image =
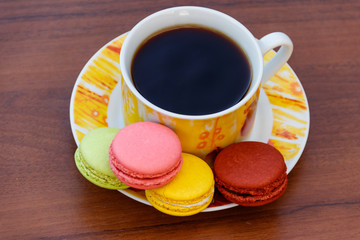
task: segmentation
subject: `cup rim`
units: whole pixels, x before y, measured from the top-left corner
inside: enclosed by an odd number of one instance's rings
[[[127,36],[124,41],[120,53],[120,69],[123,79],[130,90],[136,97],[139,100],[144,104],[154,110],[164,115],[171,117],[180,119],[197,120],[210,119],[220,117],[227,114],[231,113],[241,107],[252,98],[257,91],[261,82],[263,73],[263,57],[257,42],[258,41],[247,28],[238,21],[232,17],[226,14],[216,10],[204,7],[194,6],[182,6],[178,7],[173,7],[164,9],[153,13],[143,19],[139,22],[129,31]],[[218,112],[208,114],[200,115],[189,115],[172,112],[159,107],[152,103],[144,97],[142,95],[135,87],[127,71],[122,71],[122,69],[126,69],[125,60],[124,61],[126,51],[126,47],[131,41],[133,37],[135,31],[142,27],[149,19],[156,17],[167,12],[175,11],[188,10],[192,10],[196,10],[207,11],[220,16],[234,23],[245,32],[256,47],[257,54],[261,62],[259,62],[261,71],[259,74],[258,78],[254,84],[253,88],[236,104],[228,108]]]

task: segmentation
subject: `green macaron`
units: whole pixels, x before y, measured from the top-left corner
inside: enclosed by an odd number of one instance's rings
[[[75,153],[75,162],[78,169],[83,176],[88,180],[97,186],[109,189],[124,189],[129,187],[122,183],[114,174],[110,168],[109,163],[109,148],[111,144],[113,139],[120,129],[116,128],[104,127],[92,130],[87,134],[83,138],[80,143]]]

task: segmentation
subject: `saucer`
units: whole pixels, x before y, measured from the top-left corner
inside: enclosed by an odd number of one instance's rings
[[[308,136],[310,120],[308,102],[303,88],[295,73],[287,63],[281,68],[279,72],[268,81],[264,85],[261,91],[253,130],[246,140],[251,140],[265,142],[272,145],[280,151],[284,157],[288,174],[297,163],[305,147]],[[119,68],[119,56],[122,44],[126,37],[126,33],[106,44],[90,59],[79,74],[73,89],[70,104],[70,122],[73,135],[77,146],[86,133],[93,129],[106,126],[120,128],[124,126],[121,105],[121,87],[118,83],[121,79],[121,74]],[[216,192],[213,203],[204,211],[216,211],[238,206],[229,202]],[[125,195],[137,201],[150,205],[145,196],[144,191],[131,188],[119,191]],[[263,57],[265,64],[275,55],[275,51],[271,51]]]

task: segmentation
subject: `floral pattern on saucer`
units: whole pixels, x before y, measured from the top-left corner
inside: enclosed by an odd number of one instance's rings
[[[114,88],[121,81],[121,74],[119,68],[119,54],[126,35],[125,33],[107,44],[96,53],[87,63],[80,73],[74,87],[71,99],[70,110],[70,118],[73,135],[77,145],[88,131],[96,128],[108,126],[107,113],[110,97]],[[277,148],[284,156],[288,169],[288,173],[292,170],[304,150],[308,135],[310,119],[307,99],[303,88],[298,78],[287,63],[277,74],[267,81],[263,88],[271,104],[273,115],[273,129],[268,143]],[[208,207],[207,211],[224,209],[235,206],[219,195],[216,195],[212,204]],[[149,204],[146,199],[143,190],[129,189],[120,191],[126,195],[146,204]],[[265,63],[269,61],[276,53],[271,50],[264,58]]]

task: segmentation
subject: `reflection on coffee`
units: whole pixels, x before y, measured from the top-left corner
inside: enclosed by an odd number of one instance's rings
[[[195,26],[181,26],[159,32],[144,41],[134,55],[131,72],[134,84],[138,91],[149,101],[160,108],[176,113],[190,115],[202,115],[214,113],[224,110],[238,103],[245,95],[250,85],[251,79],[251,68],[247,57],[241,48],[236,45],[231,39],[217,32],[206,28]]]

